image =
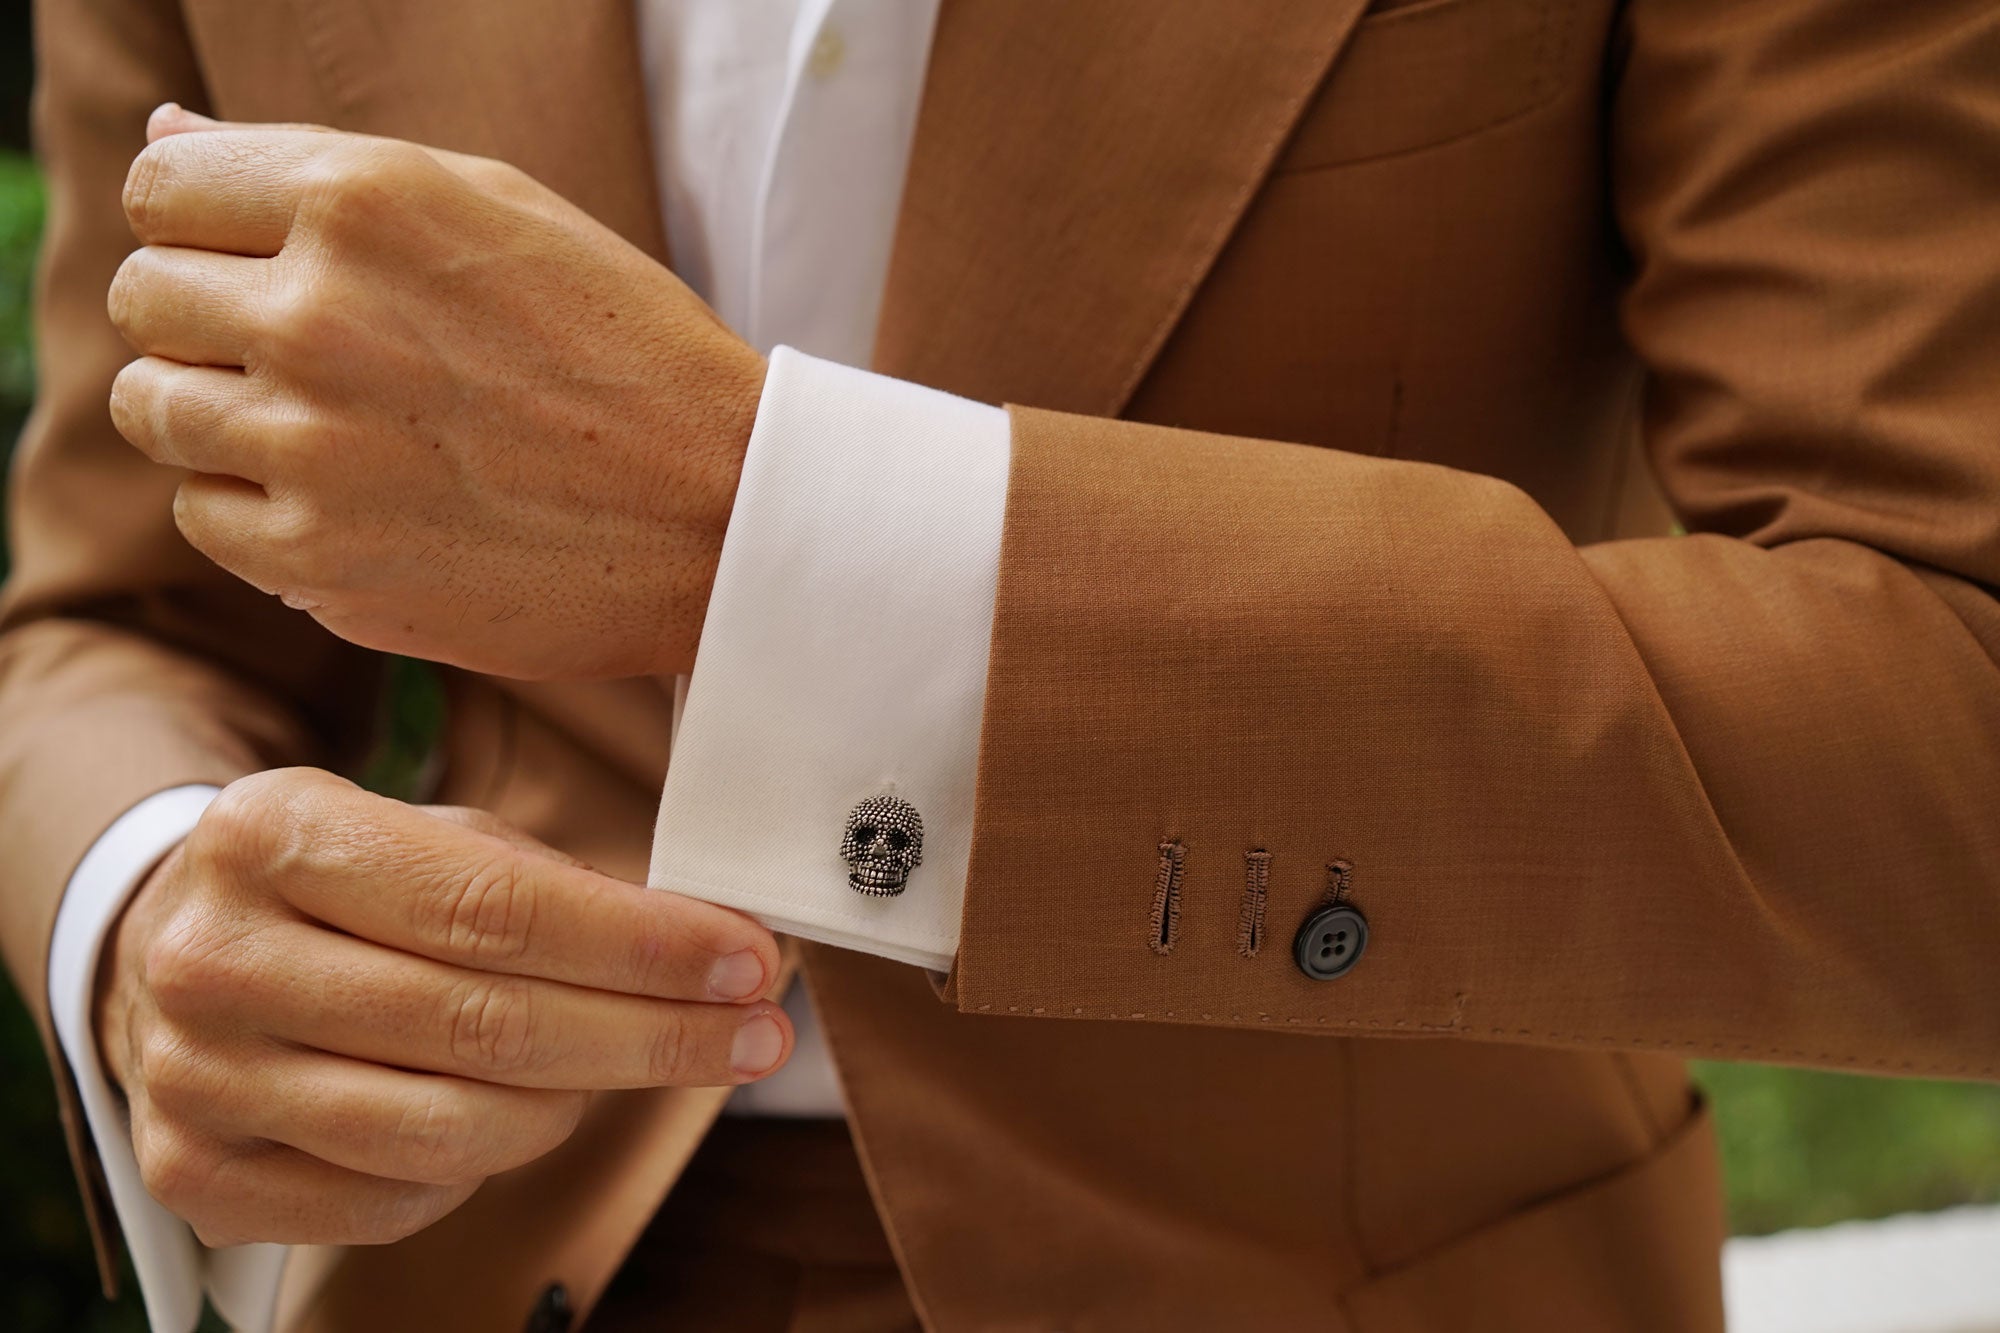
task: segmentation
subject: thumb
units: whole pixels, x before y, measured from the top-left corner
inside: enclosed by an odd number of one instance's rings
[[[166,102],[155,108],[147,121],[147,140],[149,144],[176,134],[209,130],[234,130],[247,129],[301,131],[334,133],[326,126],[299,123],[284,123],[250,124],[222,121],[188,109],[175,102]]]
[[[177,103],[169,102],[156,107],[147,120],[147,140],[149,144],[174,134],[219,127],[221,123],[201,114],[187,109]]]

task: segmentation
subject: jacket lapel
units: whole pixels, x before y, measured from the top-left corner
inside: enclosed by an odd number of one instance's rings
[[[1107,0],[1024,7],[1006,0],[945,0],[939,18],[876,347],[877,369],[980,399],[1115,415],[1131,396],[1368,2],[1364,0]],[[657,257],[665,257],[633,0],[427,0],[291,0],[333,124],[495,156],[520,166]]]
[[[657,194],[633,0],[424,0],[288,0],[320,84],[327,120],[338,128],[390,135],[504,160],[520,167],[659,259],[667,254]]]
[[[1115,416],[1134,391],[1365,7],[1366,0],[1119,0],[1027,6],[1004,0],[945,0],[938,25],[875,352],[876,369],[979,399]]]

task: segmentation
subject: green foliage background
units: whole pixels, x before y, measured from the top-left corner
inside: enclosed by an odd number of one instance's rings
[[[2000,1201],[2000,1087],[1868,1078],[1749,1065],[1703,1065],[1696,1071],[1716,1104],[1723,1142],[1732,1226],[1745,1235],[1964,1203]],[[55,1117],[53,1093],[43,1055],[25,1011],[0,977],[0,1327],[18,1333],[110,1333],[144,1329],[143,1315],[130,1281],[115,1305],[98,1299],[89,1248]],[[10,444],[27,412],[32,386],[28,316],[32,253],[44,211],[39,179],[25,154],[0,150],[0,450]],[[440,715],[435,679],[418,667],[400,663],[392,673],[391,725],[372,783],[393,792],[412,769]],[[18,6],[0,3],[0,47],[18,35]],[[0,107],[0,134],[16,110]]]

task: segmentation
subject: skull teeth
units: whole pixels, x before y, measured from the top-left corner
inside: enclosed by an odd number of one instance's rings
[[[882,793],[863,799],[849,814],[839,853],[848,865],[850,887],[866,896],[891,897],[905,890],[910,871],[922,862],[923,830],[921,817],[914,806],[894,794]]]

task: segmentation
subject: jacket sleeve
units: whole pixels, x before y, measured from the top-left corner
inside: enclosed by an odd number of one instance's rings
[[[1976,1078],[2000,1072],[2000,299],[2000,11],[1977,0],[1636,0],[1626,9],[1610,156],[1616,211],[1634,262],[1623,322],[1650,375],[1644,431],[1656,471],[1690,536],[1576,546],[1517,488],[1461,470],[1017,409],[963,935],[948,994],[967,1012],[1212,1024],[1352,1035],[1422,1033]],[[1336,981],[1309,980],[1292,961],[1292,934],[1317,906],[1343,890],[1370,925],[1364,958]]]
[[[150,464],[115,433],[106,408],[110,382],[131,354],[104,314],[112,274],[133,246],[120,203],[126,168],[143,144],[146,115],[161,100],[207,105],[202,80],[177,6],[165,0],[44,0],[35,9],[38,67],[36,130],[50,196],[37,303],[38,400],[13,461],[9,507],[12,572],[0,601],[0,844],[9,852],[0,889],[0,941],[10,973],[44,1034],[109,1286],[108,1213],[71,1079],[53,1041],[47,1009],[47,951],[63,888],[86,849],[125,811],[153,792],[192,783],[224,783],[265,766],[330,760],[329,739],[363,737],[376,694],[374,660],[224,574],[183,543],[170,514],[178,475]]]

